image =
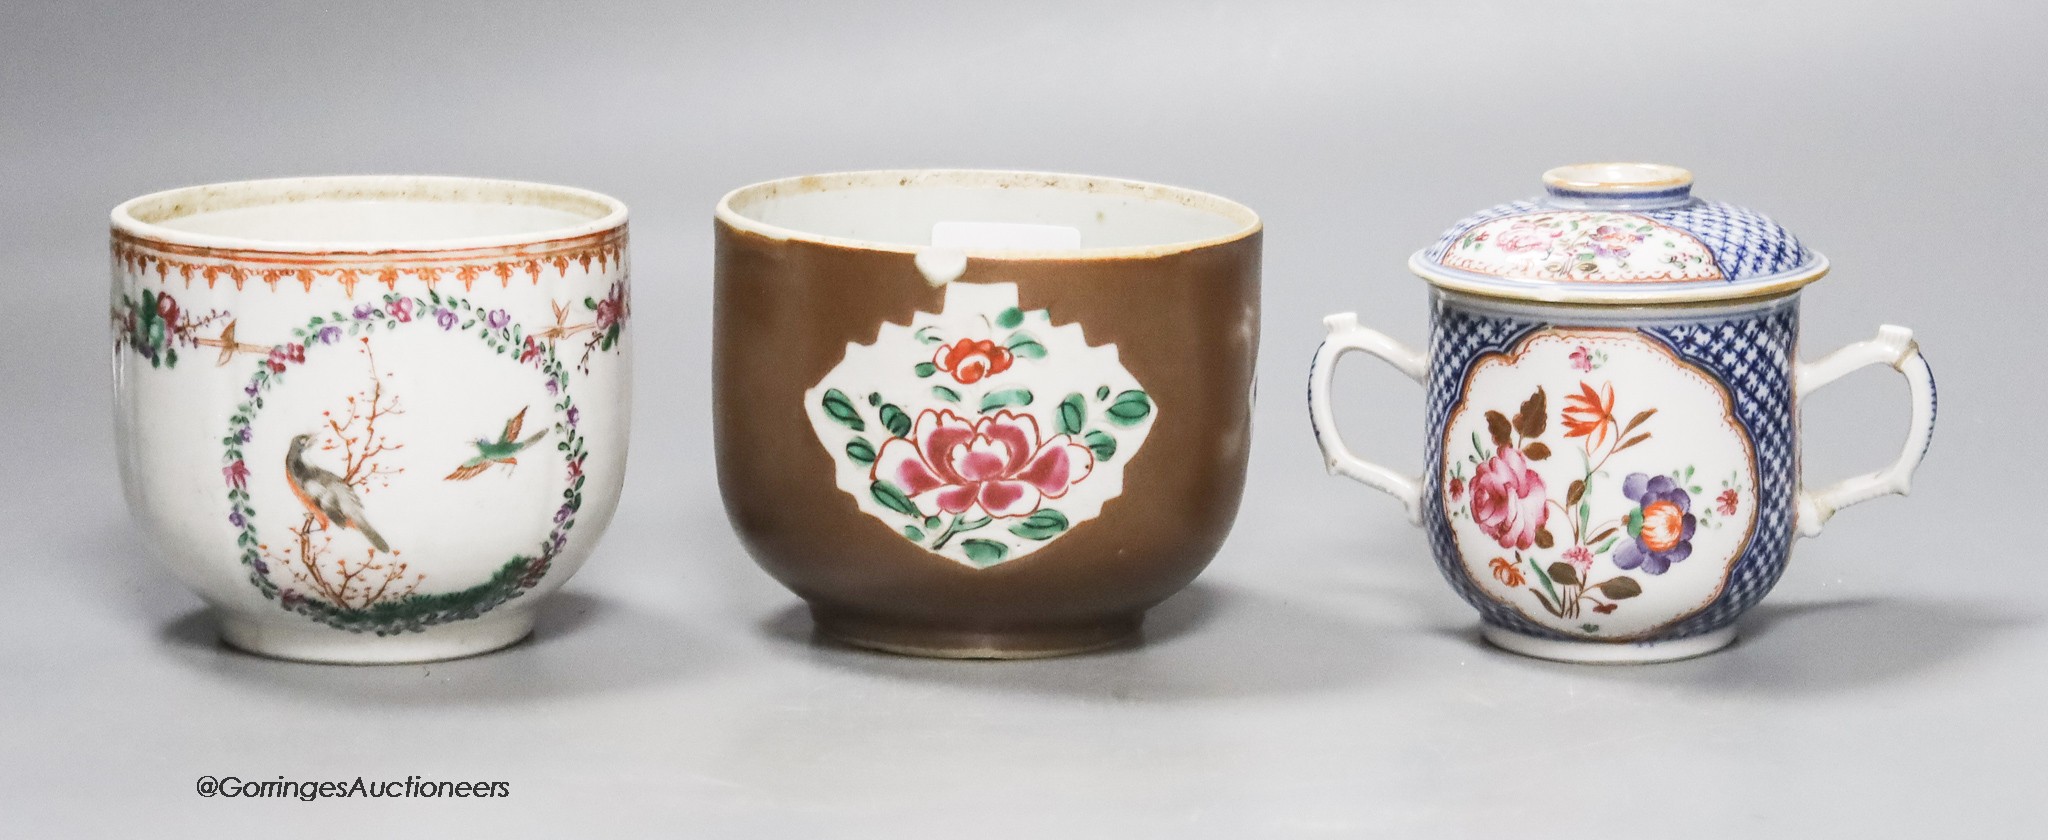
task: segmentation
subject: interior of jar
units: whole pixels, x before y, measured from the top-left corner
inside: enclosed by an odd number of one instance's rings
[[[523,182],[448,177],[346,176],[237,182],[177,189],[136,198],[114,209],[115,226],[149,237],[212,246],[280,249],[307,248],[350,250],[411,246],[460,247],[572,237],[622,223],[627,210],[616,200],[584,190]]]
[[[1179,249],[1240,237],[1258,229],[1259,217],[1244,206],[1210,194],[1140,182],[1072,175],[964,170],[858,172],[799,177],[756,184],[732,192],[719,204],[719,217],[738,228],[777,238],[804,239],[886,250],[915,250],[933,244],[933,226],[950,222],[1046,225],[1075,229],[1082,251]],[[998,247],[966,250],[1008,250]]]

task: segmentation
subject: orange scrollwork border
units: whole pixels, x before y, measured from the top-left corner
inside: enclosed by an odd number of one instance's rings
[[[323,278],[340,283],[350,299],[359,283],[374,282],[393,290],[401,278],[410,275],[432,288],[444,281],[460,282],[467,293],[479,279],[494,277],[506,288],[520,273],[536,284],[550,266],[564,277],[572,262],[588,272],[594,263],[601,272],[626,264],[627,227],[621,226],[570,238],[508,246],[452,250],[284,251],[206,247],[166,242],[115,229],[112,233],[112,259],[138,277],[153,273],[167,286],[174,275],[189,289],[196,278],[210,289],[226,278],[239,292],[253,279],[275,290],[280,282],[294,281],[308,291]]]

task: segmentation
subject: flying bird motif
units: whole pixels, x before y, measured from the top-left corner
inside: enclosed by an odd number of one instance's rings
[[[380,534],[365,521],[362,503],[354,489],[340,476],[304,461],[304,452],[314,439],[312,434],[301,434],[291,440],[285,460],[286,476],[291,489],[324,530],[334,526],[356,530],[379,552],[390,553],[390,548]]]
[[[527,409],[523,408],[505,424],[503,431],[497,439],[479,438],[472,442],[478,452],[443,479],[450,481],[467,480],[482,474],[495,465],[501,464],[511,467],[517,466],[516,454],[535,444],[549,432],[545,429],[522,441],[518,439]]]

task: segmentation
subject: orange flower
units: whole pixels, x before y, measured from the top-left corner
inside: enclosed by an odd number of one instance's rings
[[[962,384],[972,384],[988,376],[998,374],[1008,369],[1013,361],[1013,355],[1007,348],[1000,346],[989,340],[978,341],[963,338],[951,346],[940,345],[932,361],[937,370],[951,374],[956,381]]]
[[[1604,383],[1598,393],[1590,384],[1581,381],[1581,393],[1567,395],[1562,420],[1566,428],[1566,437],[1588,437],[1590,441],[1589,449],[1598,449],[1606,444],[1616,425],[1616,420],[1613,414],[1615,398],[1612,382]]]
[[[1490,564],[1491,572],[1500,582],[1511,587],[1519,587],[1525,584],[1525,579],[1517,566],[1504,558],[1494,558]]]

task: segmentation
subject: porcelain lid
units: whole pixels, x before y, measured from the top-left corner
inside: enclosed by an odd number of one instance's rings
[[[1410,269],[1438,286],[1484,295],[1534,301],[1623,305],[1726,300],[1780,294],[1800,287],[1826,274],[1828,261],[1770,218],[1747,208],[1692,197],[1692,173],[1679,167],[1644,163],[1591,163],[1554,168],[1544,174],[1545,196],[1498,205],[1469,216],[1410,259]]]

